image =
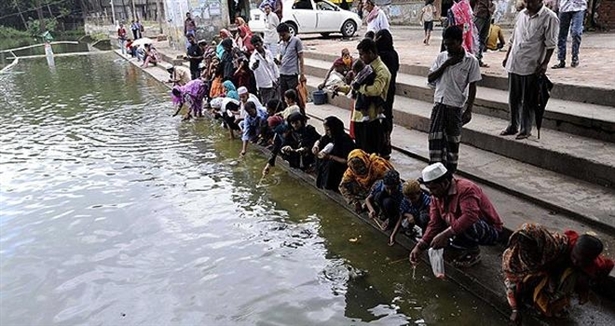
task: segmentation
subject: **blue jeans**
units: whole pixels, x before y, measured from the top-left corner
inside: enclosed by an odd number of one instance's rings
[[[121,51],[121,53],[125,55],[126,53],[126,47],[125,42],[127,42],[123,39],[118,39],[118,46],[120,47]]]
[[[572,62],[578,62],[579,60],[578,56],[583,30],[583,25],[585,10],[580,11],[564,12],[559,12],[560,26],[558,41],[558,61],[565,61],[566,57],[566,46],[568,33],[570,29],[572,40]]]

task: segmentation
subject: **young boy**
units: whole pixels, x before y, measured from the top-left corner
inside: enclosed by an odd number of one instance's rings
[[[384,113],[383,115],[385,101],[379,96],[366,96],[356,91],[363,85],[373,85],[376,75],[371,66],[372,65],[366,65],[362,60],[356,60],[352,68],[353,72],[355,76],[353,82],[351,83],[352,89],[352,97],[355,98],[355,109],[361,112],[364,116],[363,121],[369,121],[369,115],[368,111],[371,103],[374,103],[378,109],[377,118],[384,118]]]
[[[455,172],[457,167],[461,128],[465,124],[471,120],[471,115],[476,93],[476,84],[481,78],[478,60],[471,54],[467,53],[462,46],[462,38],[463,32],[460,26],[450,26],[443,32],[443,43],[447,51],[440,53],[431,68],[428,77],[428,82],[433,85],[435,84],[434,105],[431,116],[430,128],[428,137],[429,141],[430,163],[442,162],[451,174]],[[464,112],[463,105],[467,105]]]
[[[241,154],[239,155],[244,156],[246,153],[248,142],[257,142],[261,133],[263,124],[265,124],[267,120],[267,115],[265,111],[261,108],[257,108],[256,103],[249,101],[244,104],[244,110],[246,111],[246,115],[243,121],[243,125],[242,142],[243,142]]]
[[[423,42],[428,47],[433,27],[433,19],[437,13],[437,9],[433,4],[434,0],[426,0],[425,5],[421,10],[420,19],[419,19],[423,24],[425,35]]]
[[[380,225],[381,229],[385,230],[392,226],[397,225],[399,218],[399,209],[401,202],[403,199],[400,175],[396,170],[388,170],[382,179],[373,184],[370,194],[366,198],[365,203],[369,213],[369,217],[373,219],[379,217],[384,222]]]
[[[408,235],[420,238],[425,230],[429,221],[430,197],[428,193],[420,188],[420,183],[416,180],[409,180],[403,183],[402,188],[403,199],[402,200],[399,208],[399,212],[401,217],[395,227],[390,236],[390,246],[394,243],[395,236],[400,228]]]
[[[284,94],[284,100],[287,105],[287,107],[281,112],[277,114],[281,115],[284,119],[285,120],[287,120],[290,115],[297,112],[300,112],[300,108],[297,104],[298,100],[298,96],[295,90],[289,89]]]

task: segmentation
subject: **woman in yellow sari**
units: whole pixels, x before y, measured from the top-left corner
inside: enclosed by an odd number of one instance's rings
[[[393,169],[393,166],[385,159],[374,154],[371,155],[360,149],[355,149],[349,153],[347,160],[348,167],[343,176],[339,186],[339,190],[349,204],[354,206],[357,212],[362,212],[362,204],[367,196],[373,184],[377,181],[383,178],[386,172]]]

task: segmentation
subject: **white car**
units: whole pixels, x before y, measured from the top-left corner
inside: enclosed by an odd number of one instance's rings
[[[332,33],[340,33],[345,37],[353,36],[361,25],[362,21],[356,13],[342,9],[336,5],[326,0],[284,0],[283,7],[283,16],[280,22],[287,23],[290,27],[292,36],[300,33],[304,34],[319,33],[326,36]],[[265,31],[264,12],[257,8],[251,9],[250,14],[249,26],[252,31],[256,33],[262,33]]]

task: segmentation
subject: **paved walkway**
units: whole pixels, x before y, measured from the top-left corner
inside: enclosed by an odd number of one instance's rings
[[[580,66],[576,68],[570,68],[555,70],[549,68],[548,73],[554,82],[583,86],[611,89],[615,90],[615,37],[615,33],[585,33],[583,37],[580,54]],[[430,46],[423,45],[422,41],[424,31],[413,26],[392,26],[391,31],[394,38],[394,45],[400,56],[400,63],[408,65],[431,66],[440,49],[441,37],[441,29],[437,28],[433,32]],[[360,40],[359,36],[347,39],[336,36],[329,38],[324,38],[317,34],[300,35],[308,50],[326,53],[340,53],[342,48],[347,47],[355,57],[359,57],[355,47]],[[490,52],[484,55],[484,62],[488,64],[490,68],[481,68],[483,73],[496,76],[506,76],[506,72],[501,65],[506,52]],[[180,55],[184,53],[171,48],[168,41],[155,42],[156,48],[162,53]],[[556,54],[554,54],[550,66],[556,63]],[[365,34],[365,26],[357,34],[361,35]],[[505,34],[508,39],[512,33],[508,29]],[[570,41],[567,55],[570,57]]]
[[[549,69],[548,74],[554,82],[577,85],[615,89],[615,34],[595,33],[586,33],[583,37],[580,54],[580,66],[576,68],[570,68],[555,70]],[[399,26],[393,26],[391,31],[394,39],[394,45],[400,56],[400,64],[430,66],[440,50],[441,36],[441,29],[434,30],[430,46],[422,45],[423,31],[413,27]],[[299,35],[309,50],[327,53],[340,53],[342,48],[347,47],[355,57],[359,57],[355,47],[360,38],[343,39],[336,37],[327,40],[317,35]],[[482,72],[490,75],[505,76],[506,72],[501,64],[505,56],[505,52],[487,52],[484,57],[484,62],[488,64],[490,68],[482,68]],[[555,53],[551,60],[550,66],[557,62]],[[506,38],[510,37],[512,31],[505,31]],[[362,36],[365,32],[363,28],[358,34]],[[570,44],[569,42],[568,59],[570,56]]]

